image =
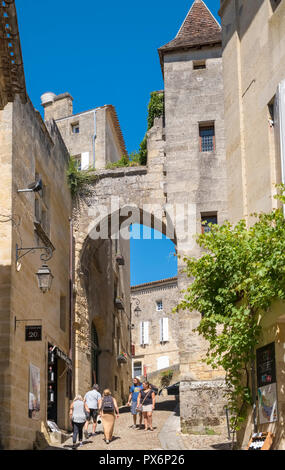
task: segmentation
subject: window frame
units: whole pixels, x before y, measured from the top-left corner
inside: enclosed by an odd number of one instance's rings
[[[209,121],[211,122],[199,122],[198,126],[199,130],[199,152],[202,153],[214,153],[216,150],[216,141],[215,122],[213,121]],[[213,129],[212,142],[213,148],[210,150],[203,150],[203,137],[201,134],[201,132],[206,130],[210,130]]]
[[[71,123],[71,134],[74,135],[78,135],[80,132],[80,126],[79,121],[77,122]],[[77,130],[78,128],[78,131],[75,132],[75,130]]]
[[[207,222],[209,223],[212,223],[214,225],[218,225],[218,212],[216,212],[212,211],[214,212],[205,213],[201,213],[201,233],[203,234],[208,232],[211,231],[210,226],[209,228],[207,223],[207,226],[205,223],[203,226],[203,221],[208,220],[206,219],[211,219],[215,217],[216,218],[216,222],[214,223],[211,221]],[[205,227],[207,227],[210,229],[207,231],[205,231]]]
[[[157,300],[156,303],[156,311],[163,311],[163,300],[161,299],[162,300]],[[161,308],[158,307],[161,305]]]

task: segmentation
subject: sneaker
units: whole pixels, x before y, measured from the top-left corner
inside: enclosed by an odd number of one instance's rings
[[[89,436],[89,435],[88,431],[84,431],[84,435],[87,440]]]
[[[108,440],[106,440],[106,444],[109,444],[111,442]]]
[[[79,444],[80,447],[84,445],[83,444],[81,441]]]

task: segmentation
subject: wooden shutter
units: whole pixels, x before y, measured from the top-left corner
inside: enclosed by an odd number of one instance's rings
[[[145,322],[144,323],[144,344],[148,345],[149,343],[149,322],[147,321]]]
[[[85,170],[89,168],[89,152],[83,152],[81,155],[81,170]]]
[[[143,345],[144,343],[144,322],[140,322],[140,344]]]
[[[169,331],[168,322],[168,318],[164,318],[162,319],[163,321],[163,341],[168,341],[169,339]]]

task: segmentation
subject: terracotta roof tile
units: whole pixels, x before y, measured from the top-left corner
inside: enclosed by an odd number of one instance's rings
[[[171,50],[188,47],[193,47],[201,45],[217,43],[221,42],[222,38],[221,33],[221,28],[217,21],[202,0],[195,0],[184,21],[176,37],[171,41],[159,49],[160,54],[166,51]]]

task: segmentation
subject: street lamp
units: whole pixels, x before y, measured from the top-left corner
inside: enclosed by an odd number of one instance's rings
[[[21,265],[18,261],[29,253],[36,250],[40,250],[45,252],[40,255],[40,258],[44,263],[52,258],[53,252],[51,248],[46,246],[38,247],[26,247],[28,248],[19,247],[16,243],[16,262],[17,270],[20,270]],[[49,291],[51,287],[53,276],[47,264],[43,264],[36,274],[38,281],[38,286],[43,293],[45,293]]]
[[[135,315],[138,317],[141,311],[142,311],[139,306],[140,304],[140,300],[138,298],[134,297],[133,296],[133,300],[137,301],[136,302],[136,308],[134,310]]]
[[[43,264],[36,274],[38,281],[38,286],[43,293],[44,293],[48,292],[51,288],[52,281],[54,277],[51,272],[51,271],[47,265]]]

